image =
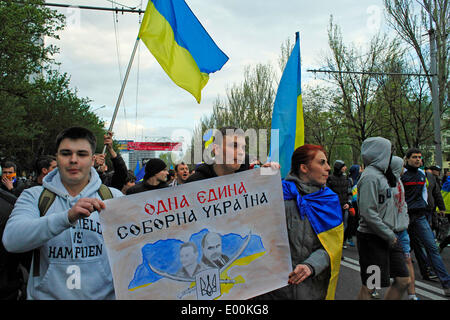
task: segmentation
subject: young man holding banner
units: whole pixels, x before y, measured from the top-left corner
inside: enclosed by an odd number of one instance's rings
[[[223,127],[217,130],[214,136],[214,140],[211,146],[214,156],[214,160],[212,164],[202,163],[186,181],[186,183],[235,173],[247,170],[251,167],[246,160],[246,156],[245,152],[246,144],[244,131],[235,127],[230,126],[226,127]],[[279,169],[280,165],[275,162],[269,162],[261,166],[264,167],[271,167],[274,169]]]
[[[115,298],[112,276],[99,220],[100,212],[107,207],[102,199],[123,196],[120,191],[103,185],[93,165],[96,146],[96,139],[90,130],[78,126],[63,130],[56,138],[57,153],[56,158],[58,167],[43,178],[43,185],[26,189],[18,199],[5,228],[2,241],[7,251],[20,253],[33,250],[33,257],[27,289],[27,299],[40,300],[62,299],[66,300],[77,299],[102,300]]]

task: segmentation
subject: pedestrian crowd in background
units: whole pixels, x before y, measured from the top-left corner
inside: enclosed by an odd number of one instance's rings
[[[305,145],[293,151],[290,171],[282,183],[292,267],[286,287],[252,298],[256,300],[273,299],[333,299],[343,250],[357,245],[359,257],[361,282],[358,299],[378,298],[378,287],[388,287],[384,299],[402,299],[406,293],[408,299],[416,300],[412,250],[423,279],[438,279],[446,296],[450,296],[450,277],[440,255],[450,242],[448,232],[450,221],[450,181],[448,172],[441,176],[441,168],[436,165],[424,168],[421,149],[413,148],[408,150],[404,159],[396,157],[390,141],[381,137],[365,139],[361,147],[362,164],[353,164],[347,175],[347,166],[343,160],[336,160],[331,170],[326,152],[321,146]],[[114,151],[112,133],[105,134],[103,143],[111,159],[112,168],[108,168],[105,161],[106,154],[95,154],[97,142],[93,133],[84,128],[74,127],[62,131],[56,139],[57,155],[44,155],[35,160],[34,174],[28,180],[17,176],[17,164],[11,161],[2,162],[2,180],[0,186],[0,299],[14,300],[29,299],[115,299],[112,276],[104,245],[98,213],[105,208],[104,200],[163,188],[175,187],[192,182],[236,173],[262,166],[279,169],[279,164],[271,162],[263,164],[257,160],[250,162],[246,150],[245,138],[233,126],[219,129],[224,138],[213,144],[214,163],[199,163],[193,171],[183,162],[177,163],[172,171],[162,159],[154,158],[146,162],[144,179],[139,183],[120,155]],[[325,243],[314,228],[316,220],[329,221],[336,232],[332,245]],[[314,202],[323,209],[309,212],[297,204],[302,201]],[[379,283],[372,283],[370,269],[377,265],[380,273]],[[80,248],[88,246],[90,251],[87,257]],[[225,161],[225,155],[232,155],[232,161]]]

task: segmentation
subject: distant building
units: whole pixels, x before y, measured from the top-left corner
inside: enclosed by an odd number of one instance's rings
[[[154,138],[158,141],[136,142],[133,140],[118,140],[119,150],[127,165],[130,170],[134,171],[138,161],[141,169],[148,159],[157,157],[157,152],[181,151],[181,142],[166,141],[170,139],[164,139],[164,141],[160,141],[164,138]]]

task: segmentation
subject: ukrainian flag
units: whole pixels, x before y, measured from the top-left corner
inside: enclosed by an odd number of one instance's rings
[[[136,179],[136,183],[140,183],[144,181],[143,180],[145,173],[145,166],[144,166],[137,172],[139,173],[135,173]]]
[[[205,141],[205,142],[204,146],[206,150],[211,143],[212,143],[214,138],[213,131],[214,130],[210,129],[203,135],[203,141]]]
[[[281,166],[281,177],[284,178],[290,171],[292,153],[299,147],[304,144],[304,125],[302,101],[301,88],[301,72],[300,51],[299,34],[297,31],[296,36],[296,42],[287,63],[281,78],[274,104],[272,116],[271,133],[271,142],[270,155],[271,161],[279,162]],[[273,130],[278,129],[278,136]]]
[[[334,300],[340,268],[342,253],[343,235],[344,231],[341,208],[338,196],[330,188],[326,187],[316,192],[302,196],[300,195],[294,182],[283,180],[282,184],[284,200],[296,200],[299,211],[301,220],[306,216],[323,247],[327,252],[330,258],[331,274],[327,291],[326,300]]]
[[[228,58],[217,46],[187,5],[184,0],[149,0],[140,29],[138,37],[142,40],[171,79],[179,86],[191,93],[199,104],[201,99],[201,91],[209,79],[209,74],[218,71],[227,62]]]
[[[140,161],[138,160],[134,171],[134,175],[137,176],[140,170]]]
[[[442,187],[441,192],[444,202],[446,210],[445,212],[446,214],[450,214],[450,180],[448,177],[445,183],[444,183]],[[438,208],[437,209],[438,211]]]

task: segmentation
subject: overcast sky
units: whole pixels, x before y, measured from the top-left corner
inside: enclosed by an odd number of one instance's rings
[[[245,67],[263,63],[271,63],[275,70],[279,71],[278,62],[281,44],[288,38],[294,43],[296,30],[300,32],[302,68],[302,84],[303,92],[307,83],[314,80],[314,75],[305,70],[323,67],[323,57],[328,54],[327,31],[331,14],[335,23],[340,26],[345,43],[353,42],[362,45],[379,29],[386,29],[382,0],[318,0],[314,1],[294,0],[260,1],[252,0],[185,0],[191,9],[217,44],[228,56],[229,60],[220,71],[210,75],[210,80],[202,92],[202,100],[199,105],[192,95],[174,84],[166,74],[142,42],[135,58],[123,99],[114,127],[115,138],[145,141],[157,136],[176,137],[189,135],[202,116],[211,114],[214,100],[219,96],[225,98],[227,88],[242,81]],[[78,96],[91,98],[92,108],[109,126],[125,72],[139,28],[139,15],[134,13],[116,14],[112,12],[51,7],[65,14],[67,26],[60,34],[60,40],[52,41],[61,49],[55,60],[61,63],[59,71],[68,73],[71,77],[71,86],[78,91]],[[46,2],[105,7],[117,7],[107,0],[52,0]],[[122,5],[146,9],[147,0],[119,0]]]

